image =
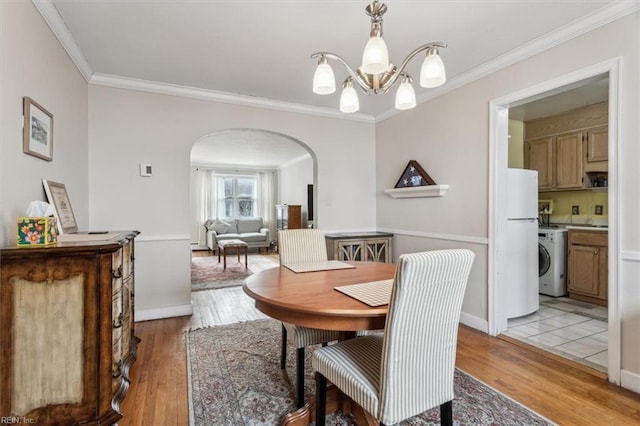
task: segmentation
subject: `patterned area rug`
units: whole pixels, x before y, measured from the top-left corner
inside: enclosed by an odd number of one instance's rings
[[[244,259],[243,255],[240,256],[240,263],[237,259],[237,255],[227,255],[227,267],[224,271],[222,259],[218,262],[218,256],[193,257],[191,263],[191,291],[198,291],[224,288],[228,287],[241,286],[246,278],[254,273],[270,267],[279,266],[269,255],[251,254],[248,257],[248,268],[245,268]]]
[[[291,382],[295,377],[295,349],[289,348],[286,373],[282,373],[279,366],[280,323],[272,318],[236,324],[212,327],[189,332],[186,340],[188,361],[190,413],[190,424],[195,426],[208,425],[276,425],[280,423],[284,415],[294,409],[295,402],[294,387]],[[455,399],[453,403],[454,423],[458,425],[548,425],[552,423],[462,371],[456,370],[455,379]],[[439,423],[439,408],[435,408],[399,424],[403,425],[430,425]],[[307,352],[305,391],[308,399],[313,393],[315,385],[310,365],[311,348]],[[327,417],[327,425],[353,425],[353,419],[342,414],[335,414]]]

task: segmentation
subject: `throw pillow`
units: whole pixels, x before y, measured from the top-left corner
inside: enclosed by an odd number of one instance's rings
[[[236,221],[237,225],[238,233],[260,232],[260,230],[263,226],[263,222],[262,218],[252,218],[248,219],[237,219]]]
[[[235,232],[235,228],[234,230],[231,229],[236,227],[229,223],[222,220],[220,220],[216,219],[209,229],[214,231],[218,234],[224,234],[228,232]]]

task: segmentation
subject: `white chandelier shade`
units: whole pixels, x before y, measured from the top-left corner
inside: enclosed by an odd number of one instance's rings
[[[438,54],[438,49],[432,48],[428,50],[421,68],[420,77],[420,85],[425,88],[434,88],[440,86],[446,82],[446,73],[443,61]]]
[[[360,107],[359,104],[359,99],[356,91],[350,79],[348,79],[345,83],[343,90],[340,97],[340,111],[344,113],[353,113],[358,111]]]
[[[384,39],[380,36],[372,36],[368,41],[363,52],[362,59],[362,71],[367,74],[380,74],[385,72],[389,67],[389,56],[387,47]]]
[[[332,69],[325,59],[324,61],[320,63],[316,69],[314,76],[313,83],[313,92],[321,95],[330,94],[334,93],[336,89],[335,82],[335,77]]]
[[[342,63],[349,75],[343,83],[343,90],[340,100],[340,112],[356,112],[359,108],[359,102],[353,82],[355,82],[365,95],[376,94],[386,94],[397,81],[402,80],[396,93],[396,108],[402,110],[414,108],[416,104],[416,97],[411,78],[405,71],[408,64],[416,55],[422,52],[427,52],[420,71],[420,85],[425,88],[434,88],[440,86],[446,82],[446,73],[444,64],[439,54],[438,48],[447,48],[446,42],[433,42],[422,45],[412,51],[398,67],[390,63],[388,49],[382,37],[382,15],[388,10],[386,5],[376,0],[366,7],[365,11],[371,18],[371,33],[362,55],[362,64],[354,71],[343,58],[330,52],[317,52],[310,56],[319,62],[313,78],[313,92],[317,94],[332,94],[335,90],[335,77],[331,68],[328,63],[329,59]]]
[[[414,108],[416,105],[416,97],[414,89],[410,82],[409,77],[403,77],[402,81],[396,93],[395,104],[395,108],[399,110],[406,110]]]

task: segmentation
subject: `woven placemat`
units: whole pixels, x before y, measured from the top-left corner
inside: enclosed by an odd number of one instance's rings
[[[370,282],[335,287],[335,290],[339,291],[368,305],[374,307],[385,305],[389,303],[390,299],[393,282],[393,278],[385,280]]]
[[[282,265],[296,273],[310,272],[331,270],[344,269],[355,268],[355,266],[350,264],[339,261],[334,260],[330,260],[325,262],[318,262],[298,264],[290,264]]]

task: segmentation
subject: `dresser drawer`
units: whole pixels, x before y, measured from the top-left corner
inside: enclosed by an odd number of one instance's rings
[[[123,305],[122,288],[120,290],[113,294],[112,301],[112,328],[119,328],[121,325],[124,316]]]
[[[123,278],[127,278],[132,275],[133,271],[133,245],[130,241],[123,246],[122,251],[122,270]]]

